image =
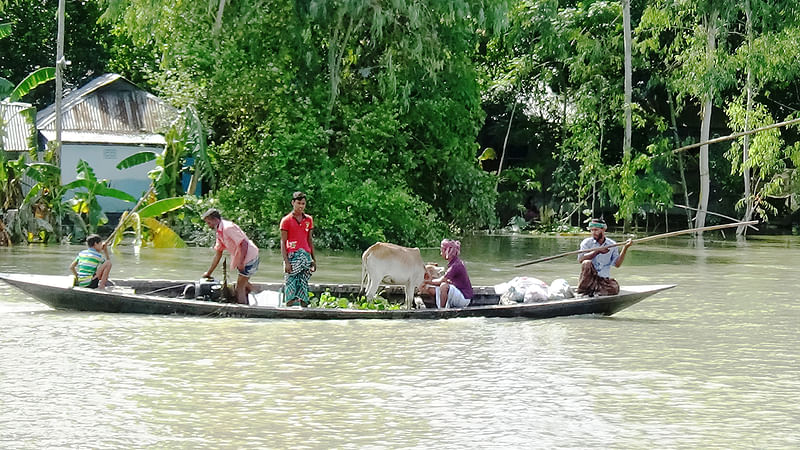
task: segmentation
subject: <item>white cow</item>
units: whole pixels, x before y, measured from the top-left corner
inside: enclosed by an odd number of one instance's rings
[[[366,299],[372,299],[376,295],[378,287],[381,282],[389,284],[403,285],[405,289],[406,308],[410,310],[414,296],[415,289],[419,287],[426,278],[426,268],[421,257],[420,249],[416,248],[409,248],[389,243],[378,242],[367,249],[362,256],[362,289],[366,285]]]

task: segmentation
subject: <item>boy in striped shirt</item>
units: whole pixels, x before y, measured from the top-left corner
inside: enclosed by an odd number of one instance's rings
[[[107,248],[101,237],[95,234],[91,234],[87,239],[88,248],[80,252],[70,266],[70,268],[76,279],[75,285],[79,287],[93,288],[105,288],[109,275],[111,267],[111,263]]]

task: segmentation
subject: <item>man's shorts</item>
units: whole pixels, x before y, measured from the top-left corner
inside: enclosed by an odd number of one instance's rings
[[[244,269],[240,269],[239,272],[240,275],[248,278],[252,276],[257,270],[260,262],[260,258],[258,257],[245,264]]]
[[[445,308],[461,308],[465,307],[469,305],[470,301],[469,299],[465,299],[462,292],[457,288],[451,284],[449,286],[448,296]],[[440,305],[440,290],[437,286],[435,290],[436,294],[436,306]]]

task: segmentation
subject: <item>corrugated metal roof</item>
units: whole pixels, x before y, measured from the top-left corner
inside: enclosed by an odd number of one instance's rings
[[[178,110],[155,96],[141,89],[118,74],[107,74],[99,77],[65,96],[62,102],[62,131],[89,132],[104,132],[112,135],[127,135],[163,133],[178,115]],[[53,104],[38,113],[36,122],[38,130],[55,130],[55,105]]]
[[[2,123],[6,125],[1,131],[3,135],[2,148],[6,151],[28,151],[31,144],[31,139],[35,134],[32,105],[27,103],[15,102],[6,102],[0,101],[0,113],[2,113]]]
[[[159,134],[132,134],[104,132],[66,131],[62,131],[62,143],[69,143],[112,144],[130,145],[165,146],[166,142],[165,138]],[[41,130],[42,135],[49,141],[55,139],[55,130]]]

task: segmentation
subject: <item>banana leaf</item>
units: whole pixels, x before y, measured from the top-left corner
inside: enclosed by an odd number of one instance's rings
[[[91,188],[95,186],[96,182],[92,182],[91,180],[83,179],[77,179],[63,186],[65,190],[75,189],[80,188],[86,188],[87,190],[91,190]]]
[[[57,166],[49,163],[37,162],[27,164],[29,169],[26,169],[25,174],[34,180],[38,182],[42,182],[47,176],[53,176],[60,173],[60,168]]]
[[[183,248],[187,247],[186,243],[171,229],[157,220],[151,217],[142,219],[143,224],[149,228],[152,237],[152,241],[155,248]]]
[[[98,181],[94,171],[88,163],[82,159],[80,159],[76,167],[79,178],[85,179],[93,181]]]
[[[171,197],[173,198],[162,199],[150,204],[138,211],[138,215],[142,218],[148,218],[158,216],[167,212],[172,211],[181,207],[185,204],[185,199],[182,197]]]
[[[120,222],[122,225],[117,228],[112,240],[112,247],[114,247],[120,243],[124,236],[124,231],[131,226],[133,228],[136,242],[141,242],[142,230],[142,225],[140,216],[135,212],[125,211],[120,218]]]
[[[14,102],[18,100],[36,87],[55,78],[55,67],[45,67],[37,70],[28,75],[23,81],[18,84],[10,96],[10,101]]]
[[[88,223],[92,230],[99,226],[104,224],[108,221],[107,217],[100,206],[96,198],[97,197],[93,197],[89,203],[88,219]]]
[[[118,163],[116,167],[121,170],[139,165],[156,159],[157,155],[155,152],[149,151],[144,151],[142,152],[136,153],[124,159]]]
[[[39,194],[42,189],[42,188],[41,184],[37,183],[31,189],[25,197],[23,201],[23,204],[31,204],[34,198],[36,198]]]
[[[114,198],[121,200],[126,201],[133,203],[137,201],[137,199],[129,194],[123,191],[105,186],[101,186],[96,189],[95,194],[97,195]]]
[[[13,90],[15,86],[11,82],[4,78],[0,77],[0,100],[7,98]]]
[[[10,35],[12,31],[12,24],[10,23],[1,23],[0,26],[0,39]]]
[[[496,153],[494,149],[490,147],[487,147],[478,158],[479,161],[491,160],[496,159]]]
[[[89,191],[93,191],[95,195],[109,197],[130,202],[137,202],[136,198],[125,192],[120,190],[101,185],[101,183],[97,181],[88,179],[77,179],[63,186],[65,190],[84,188]]]

